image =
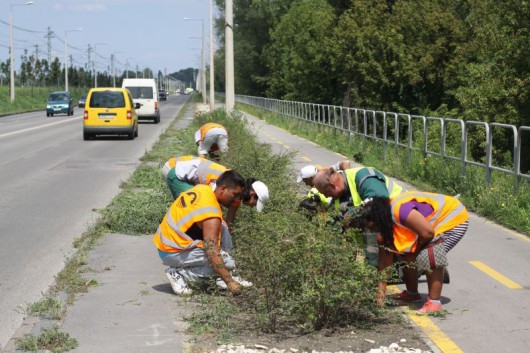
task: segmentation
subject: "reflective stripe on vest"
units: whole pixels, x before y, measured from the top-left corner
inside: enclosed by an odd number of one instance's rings
[[[378,177],[375,170],[369,167],[358,167],[354,168],[348,169],[344,171],[350,192],[352,200],[353,205],[356,207],[360,206],[360,205],[363,200],[357,189],[357,185],[355,181],[357,173],[362,169],[366,169],[369,174],[363,177],[359,182],[359,186],[369,178],[372,177]],[[390,198],[396,197],[404,190],[399,184],[395,183],[389,178],[382,174],[384,179],[386,187]],[[337,199],[335,202],[335,206],[338,207],[339,203]]]
[[[201,161],[198,166],[198,175],[199,183],[203,184],[208,185],[213,181],[218,179],[221,174],[228,169],[224,166],[206,159],[201,158]]]
[[[186,233],[195,223],[203,221],[210,218],[218,218],[222,221],[222,210],[211,187],[206,185],[198,185],[182,194],[173,203],[162,221],[153,237],[153,241],[159,250],[167,252],[178,252],[197,247],[203,248],[203,243],[202,239],[195,240]],[[217,236],[219,246],[221,235],[221,229],[219,229]]]
[[[184,225],[190,221],[198,215],[205,213],[214,213],[218,212],[218,209],[214,207],[205,207],[193,211],[187,214],[176,222],[173,218],[170,211],[166,214],[166,221],[170,228],[185,242],[189,242],[189,245],[183,247],[174,241],[168,238],[162,234],[160,227],[157,230],[157,234],[164,245],[180,250],[180,251],[192,248],[198,246],[202,241],[193,239],[180,229]]]
[[[393,199],[392,198],[391,207],[392,219],[394,223],[394,244],[397,250],[401,252],[411,252],[415,250],[418,237],[415,233],[405,226],[400,223],[399,216],[400,207],[405,203],[414,200],[418,202],[427,203],[433,207],[433,213],[424,218],[434,227],[434,238],[436,238],[444,232],[453,228],[466,221],[469,217],[466,208],[457,200],[447,195],[413,191],[404,193]]]

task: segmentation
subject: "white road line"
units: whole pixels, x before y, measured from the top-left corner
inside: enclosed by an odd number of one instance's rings
[[[81,116],[77,118],[71,118],[67,120],[60,121],[44,125],[34,127],[17,131],[1,135],[0,134],[0,138],[6,137],[30,131],[55,125],[64,123],[69,122],[80,119],[83,117]]]

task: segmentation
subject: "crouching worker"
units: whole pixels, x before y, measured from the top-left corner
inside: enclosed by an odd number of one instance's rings
[[[461,239],[467,231],[469,216],[465,207],[456,199],[446,195],[415,191],[407,192],[390,199],[383,197],[376,197],[363,201],[363,206],[358,209],[358,213],[351,221],[351,225],[360,228],[367,228],[375,232],[380,232],[377,241],[379,245],[379,264],[378,268],[381,272],[393,264],[394,254],[402,256],[407,264],[403,269],[406,290],[392,298],[408,302],[421,302],[421,296],[418,291],[418,281],[417,270],[424,270],[427,277],[428,291],[428,297],[422,308],[417,311],[418,314],[427,314],[442,310],[441,299],[444,270],[448,264],[446,255]],[[379,284],[378,304],[382,306],[385,302],[386,280]]]
[[[220,249],[221,232],[223,219],[221,205],[227,207],[241,200],[246,182],[240,174],[230,169],[220,175],[214,188],[208,185],[198,185],[180,194],[170,207],[154,235],[153,240],[163,264],[169,266],[166,270],[166,274],[171,284],[173,290],[177,295],[191,294],[190,283],[206,280],[212,278],[219,278],[230,292],[234,295],[240,294],[241,284],[233,278],[230,271],[235,268],[235,263],[229,254]]]

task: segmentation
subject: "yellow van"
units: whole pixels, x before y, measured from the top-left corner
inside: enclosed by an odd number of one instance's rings
[[[131,141],[138,136],[138,117],[136,111],[140,106],[139,102],[135,104],[129,91],[123,88],[112,88],[104,87],[102,88],[92,88],[87,95],[85,106],[83,124],[83,139],[87,140],[98,135],[127,135]]]

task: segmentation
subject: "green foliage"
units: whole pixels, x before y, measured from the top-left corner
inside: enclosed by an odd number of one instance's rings
[[[364,322],[374,318],[377,311],[374,302],[377,275],[375,270],[357,261],[357,257],[362,251],[355,240],[354,234],[341,234],[340,230],[317,216],[311,220],[298,207],[299,195],[293,185],[290,154],[274,155],[269,144],[260,143],[250,131],[247,122],[239,115],[225,116],[221,110],[210,114],[199,116],[193,124],[194,129],[207,121],[213,120],[225,126],[230,136],[228,153],[221,156],[221,163],[239,172],[245,177],[254,177],[266,183],[271,197],[262,214],[242,205],[238,211],[232,234],[234,245],[234,255],[238,264],[237,274],[253,282],[254,286],[245,292],[243,298],[238,300],[238,305],[248,309],[244,312],[255,313],[254,325],[267,332],[276,332],[287,327],[294,331],[306,332],[323,328]],[[246,329],[250,329],[250,323],[245,320]]]
[[[78,342],[75,338],[70,338],[69,334],[59,331],[58,327],[54,326],[54,328],[46,329],[38,336],[29,335],[18,341],[18,349],[25,351],[38,352],[36,351],[45,350],[55,353],[62,353],[74,349],[78,347]]]
[[[61,318],[63,310],[61,302],[57,297],[49,297],[41,300],[35,303],[33,303],[28,306],[27,313],[30,315],[35,315],[41,318],[53,319],[57,320]]]
[[[329,138],[334,130],[327,131],[314,124],[300,124],[298,119],[262,111],[258,109],[244,105],[238,103],[238,108],[263,119],[269,123],[282,127],[295,134],[304,137],[317,143],[322,146],[345,155],[366,165],[375,167],[387,175],[392,176],[410,183],[424,190],[452,195],[461,194],[462,200],[466,207],[499,223],[530,235],[530,183],[520,179],[520,187],[517,195],[513,195],[514,189],[514,177],[503,173],[493,173],[491,185],[486,184],[485,169],[477,166],[467,166],[463,176],[461,163],[455,160],[431,155],[425,155],[421,152],[413,152],[410,164],[407,150],[400,147],[396,155],[393,144],[387,146],[383,155],[382,144],[354,137],[349,142],[347,135],[341,133],[333,134],[334,138]],[[460,145],[456,142],[460,137],[460,132],[457,126],[449,125],[447,149],[449,156],[460,157]],[[433,146],[439,145],[439,130],[434,125],[432,139],[429,137],[429,150],[437,150]],[[422,141],[416,138],[414,147],[421,147]]]
[[[335,83],[332,75],[330,75],[331,67],[329,60],[328,40],[331,36],[336,20],[332,7],[324,0],[304,0],[295,2],[287,13],[283,15],[280,21],[272,33],[270,48],[266,52],[265,56],[271,72],[269,83],[268,95],[288,100],[305,101],[318,103],[323,102],[329,102],[333,97]]]
[[[158,183],[158,188],[154,189],[150,188],[143,188],[135,190],[125,190],[115,197],[109,205],[101,212],[108,229],[112,232],[130,234],[134,235],[153,234],[156,230],[172,201],[172,199],[165,187],[162,187],[162,183]],[[158,168],[150,167],[152,171],[150,174],[159,180],[161,176]],[[150,180],[142,180],[141,183],[148,183]],[[134,178],[141,179],[141,176],[134,175]]]
[[[530,4],[525,1],[465,0],[399,0],[395,1],[377,0],[294,0],[253,1],[235,0],[234,4],[235,70],[235,84],[237,93],[282,99],[415,114],[451,117],[479,121],[507,123],[517,126],[530,124],[530,45]],[[513,159],[513,139],[510,131],[495,129],[492,133],[496,142],[492,157],[496,165],[504,165]],[[484,132],[474,131],[469,134],[469,151],[474,160],[484,160]],[[523,157],[530,151],[530,139],[522,138]],[[530,170],[530,158],[523,158],[520,165],[523,172]],[[217,4],[224,7],[224,2],[219,0]]]
[[[218,342],[228,342],[239,332],[239,326],[235,318],[242,313],[235,304],[228,297],[218,296],[214,298],[205,295],[199,296],[195,298],[201,304],[201,310],[197,311],[185,318],[189,324],[187,330],[197,336],[208,334],[215,334]]]

